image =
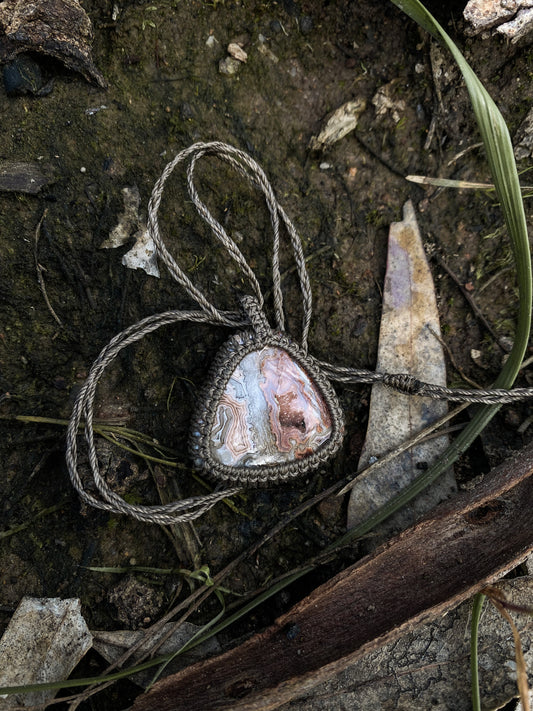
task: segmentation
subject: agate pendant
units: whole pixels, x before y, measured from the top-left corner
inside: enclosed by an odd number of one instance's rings
[[[217,355],[192,426],[190,446],[195,465],[216,479],[251,486],[266,485],[290,480],[320,466],[336,453],[342,441],[343,429],[342,413],[333,389],[310,357],[284,335],[271,332],[265,339],[250,330],[232,335]]]

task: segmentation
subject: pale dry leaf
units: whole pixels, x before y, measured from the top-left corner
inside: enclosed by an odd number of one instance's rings
[[[330,117],[323,128],[318,135],[311,138],[309,145],[309,150],[321,150],[337,142],[356,128],[360,116],[366,108],[366,103],[364,99],[358,99],[347,102],[338,108]]]
[[[381,372],[409,374],[421,380],[439,385],[446,385],[446,371],[443,349],[439,340],[440,328],[433,281],[426,258],[412,203],[408,201],[404,207],[404,221],[391,224],[376,370]],[[404,442],[447,413],[447,402],[405,395],[379,384],[373,385],[366,438],[358,465],[361,469]],[[441,436],[415,446],[378,470],[357,478],[352,489],[348,512],[348,527],[352,527],[369,517],[436,460],[448,445],[448,437]],[[413,503],[384,523],[379,529],[381,535],[405,528],[456,490],[453,472],[449,471],[427,491],[418,496]]]
[[[139,213],[140,199],[139,189],[135,185],[130,187],[126,186],[122,191],[124,203],[124,208],[118,219],[118,223],[111,231],[107,239],[100,246],[101,250],[121,247],[131,239],[135,240],[133,246],[122,258],[122,264],[131,269],[143,269],[148,275],[160,278],[160,274],[158,266],[156,246],[143,218]]]
[[[92,645],[92,638],[81,612],[81,605],[79,599],[39,598],[24,597],[20,603],[0,641],[0,686],[16,686],[37,683],[60,681],[66,679],[76,665]],[[46,691],[8,695],[0,698],[0,710],[5,710],[42,704],[54,697],[57,691]]]
[[[100,245],[100,249],[107,249],[116,248],[122,246],[131,238],[132,234],[137,228],[139,224],[139,214],[140,196],[138,188],[136,185],[130,187],[127,186],[122,189],[124,208],[118,219],[117,225],[111,231],[108,238]]]
[[[93,646],[108,662],[114,662],[128,649],[139,642],[146,633],[142,630],[118,630],[114,631],[93,631]],[[157,650],[156,655],[162,655],[179,651],[183,645],[191,639],[201,628],[189,622],[185,622],[176,629],[174,623],[167,623],[157,634],[149,636],[149,641],[141,645],[133,657],[133,663],[155,643],[170,634]],[[204,642],[183,655],[179,655],[170,663],[166,667],[162,676],[172,673],[183,667],[207,656],[220,652],[220,646],[217,640],[213,638]],[[143,687],[148,686],[154,677],[157,667],[130,676],[131,680]]]

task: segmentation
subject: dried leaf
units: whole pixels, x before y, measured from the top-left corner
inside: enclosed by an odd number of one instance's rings
[[[317,136],[312,137],[309,143],[309,150],[321,150],[337,142],[356,128],[360,114],[366,109],[366,103],[364,99],[357,99],[348,102],[339,107],[328,120],[324,127]]]
[[[392,118],[395,123],[399,122],[406,109],[406,104],[404,99],[398,96],[400,86],[400,82],[397,78],[380,87],[372,99],[372,103],[375,108],[377,117],[381,117],[390,112]]]
[[[0,686],[16,686],[35,683],[59,681],[67,678],[72,670],[91,646],[92,638],[81,612],[80,601],[76,599],[38,598],[24,597],[15,612],[0,642]],[[55,692],[51,690],[24,694],[15,694],[0,698],[0,710],[30,706],[44,703],[55,696]]]
[[[440,329],[433,281],[426,259],[412,203],[408,201],[404,207],[404,221],[392,224],[390,229],[388,259],[384,288],[377,364],[376,371],[395,373],[408,373],[424,381],[446,386],[446,373],[443,349],[439,341]],[[446,414],[448,406],[443,401],[413,397],[399,393],[382,385],[373,385],[366,438],[359,462],[359,469],[366,466]],[[348,527],[352,527],[370,516],[419,474],[421,469],[430,466],[448,445],[448,437],[442,436],[415,446],[379,469],[357,478],[352,489],[348,512]],[[411,504],[380,528],[380,534],[404,528],[451,494],[456,488],[452,470]]]
[[[101,249],[117,248],[125,244],[131,237],[133,233],[140,225],[140,218],[138,213],[140,202],[139,188],[135,185],[131,187],[126,186],[122,190],[124,204],[124,208],[118,219],[118,223],[111,231],[108,238],[100,245]]]
[[[128,649],[139,642],[146,633],[142,630],[119,630],[115,631],[93,631],[93,647],[109,662],[113,662],[117,659]],[[174,672],[197,660],[220,651],[220,646],[216,639],[210,639],[183,655],[179,655],[169,664],[165,668],[162,677]],[[164,654],[176,652],[197,633],[200,627],[191,623],[185,622],[175,629],[157,650],[157,654]],[[131,680],[143,687],[148,686],[154,678],[155,668],[132,675]],[[175,627],[174,623],[167,623],[156,635],[150,636],[150,646],[169,634]],[[134,662],[149,648],[148,642],[141,645],[133,657]]]
[[[117,225],[111,231],[108,238],[101,244],[100,248],[107,249],[121,247],[133,237],[134,245],[122,258],[122,264],[131,269],[142,269],[148,274],[159,278],[160,274],[157,261],[157,252],[155,244],[145,222],[139,214],[140,196],[138,189],[135,185],[131,187],[123,187],[124,211],[120,214]]]

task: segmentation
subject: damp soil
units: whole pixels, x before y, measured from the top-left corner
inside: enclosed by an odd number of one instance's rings
[[[158,311],[196,306],[161,266],[161,279],[125,268],[120,261],[132,242],[115,249],[100,249],[123,210],[123,188],[139,188],[141,221],[155,180],[176,152],[198,140],[222,140],[247,151],[262,165],[302,238],[313,288],[314,310],[310,341],[313,354],[336,363],[371,369],[375,363],[389,223],[401,219],[404,201],[413,199],[434,273],[444,337],[454,359],[447,364],[450,385],[464,385],[464,374],[485,386],[493,382],[505,355],[494,338],[512,339],[518,302],[509,246],[498,205],[490,193],[424,188],[404,180],[409,173],[484,182],[490,179],[466,92],[450,59],[393,6],[382,2],[210,2],[158,0],[154,3],[85,0],[94,31],[93,59],[110,86],[104,91],[57,63],[35,56],[53,87],[48,95],[9,97],[0,89],[1,159],[38,163],[51,181],[36,195],[0,192],[0,249],[2,256],[0,340],[1,436],[0,632],[23,595],[80,598],[91,629],[138,629],[156,620],[190,589],[177,575],[95,573],[89,567],[209,568],[213,575],[277,522],[282,514],[354,469],[364,438],[370,392],[364,386],[339,391],[348,426],[343,450],[332,465],[287,488],[253,491],[235,499],[236,510],[221,503],[187,530],[170,531],[81,506],[69,480],[64,461],[65,421],[94,358],[117,331]],[[172,498],[203,493],[186,452],[189,417],[209,364],[228,333],[221,328],[185,324],[163,328],[117,358],[99,388],[97,416],[140,431],[174,450],[178,468],[154,466],[104,442],[98,452],[113,486],[130,502],[157,503],[160,495]],[[194,281],[222,308],[232,308],[247,284],[216,245],[187,201],[182,175],[172,176],[160,210],[167,245]],[[256,192],[218,161],[208,158],[198,169],[200,194],[237,240],[267,293],[269,289],[269,215]],[[237,593],[247,593],[302,562],[344,530],[345,505],[334,498],[311,510],[240,566],[224,585]],[[441,18],[502,110],[513,136],[531,104],[533,63],[530,47],[466,37],[459,13]],[[525,406],[504,409],[457,469],[465,482],[487,470],[528,438]],[[221,640],[223,644],[262,627],[342,565],[342,560],[280,594]],[[367,102],[355,131],[321,153],[307,147],[333,110],[353,99]],[[289,332],[298,338],[301,309],[289,253],[282,255]],[[132,684],[94,697],[91,709],[125,708],[138,691]],[[218,71],[230,42],[239,42],[249,57],[231,77]],[[492,335],[476,318],[442,261],[468,289],[494,330]],[[191,621],[202,623],[219,612],[215,604],[204,606]],[[92,675],[104,662],[93,656],[79,674]],[[389,99],[381,114],[373,101],[380,89]],[[58,419],[58,424],[16,420],[27,416]]]

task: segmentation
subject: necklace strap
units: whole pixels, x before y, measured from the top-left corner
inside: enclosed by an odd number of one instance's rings
[[[195,144],[180,152],[168,163],[154,187],[148,206],[148,228],[156,246],[158,254],[174,278],[213,320],[229,326],[239,326],[244,324],[228,318],[227,313],[219,310],[191,280],[166,247],[159,226],[158,213],[166,181],[177,166],[188,161],[186,173],[188,194],[199,215],[210,228],[213,235],[223,246],[247,278],[261,310],[264,305],[264,299],[260,286],[254,273],[240,249],[221,224],[213,216],[198,194],[194,179],[194,173],[198,161],[204,156],[214,156],[227,163],[263,194],[269,212],[273,233],[271,262],[274,315],[277,330],[284,331],[285,323],[280,267],[280,251],[282,228],[288,237],[296,267],[302,299],[303,316],[302,321],[301,348],[306,353],[312,310],[312,294],[300,237],[291,221],[277,200],[269,181],[261,167],[247,154],[229,145],[219,142]]]

